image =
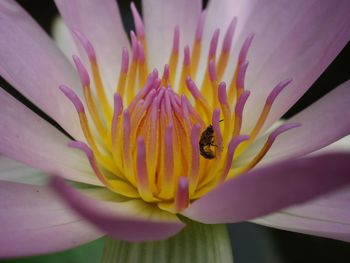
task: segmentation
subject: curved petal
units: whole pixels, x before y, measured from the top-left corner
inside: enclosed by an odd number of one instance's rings
[[[56,17],[53,23],[52,30],[52,32],[53,38],[57,45],[66,56],[70,61],[71,59],[73,54],[78,54],[78,51],[76,45],[70,32],[66,25],[61,17]]]
[[[270,215],[252,220],[252,222],[280,229],[319,236],[350,242],[350,189],[348,186],[347,188],[306,203],[286,209]]]
[[[68,148],[69,139],[59,131],[9,95],[0,88],[0,123],[2,128],[0,130],[0,154],[3,154],[37,169],[49,173],[58,172],[67,179],[97,185],[101,184],[91,170],[86,158],[78,151]]]
[[[350,153],[336,153],[307,158],[293,159],[282,162],[276,163],[267,167],[257,169],[233,179],[218,187],[208,194],[192,204],[184,213],[184,215],[201,222],[208,223],[221,223],[238,222],[256,218],[295,204],[301,203],[346,185],[350,183],[350,178],[348,169],[350,160]]]
[[[9,0],[0,2],[0,67],[0,74],[12,85],[20,92],[55,120],[70,134],[77,139],[83,138],[78,119],[73,107],[60,91],[58,88],[60,84],[65,84],[80,91],[80,82],[71,63],[67,60],[54,43],[29,15],[14,1]]]
[[[182,61],[181,57],[183,53],[183,48],[187,45],[191,46],[194,40],[196,26],[201,12],[202,0],[193,0],[189,1],[183,0],[174,1],[170,0],[161,1],[153,0],[143,0],[142,2],[144,23],[145,23],[145,35],[147,42],[147,48],[148,52],[147,56],[150,62],[150,68],[156,68],[161,71],[168,62],[172,46],[174,30],[176,26],[179,26],[180,34],[180,57],[179,61]]]
[[[0,226],[0,258],[16,257],[55,252],[67,249],[94,240],[101,236],[101,233],[78,217],[57,198],[47,187],[33,186],[17,183],[0,181]]]
[[[112,0],[102,0],[98,1],[92,0],[54,0],[65,22],[70,29],[77,30],[86,36],[92,44],[95,50],[105,86],[114,91],[118,78],[118,74],[121,61],[122,51],[123,47],[130,47],[125,33],[123,27],[118,8],[116,2]],[[81,50],[81,57],[87,61],[87,57],[81,48],[81,46],[78,42],[78,49]]]
[[[350,153],[350,135],[348,135],[333,143],[321,149],[311,153],[310,155],[316,155],[325,153],[329,153],[333,152],[342,151],[342,152],[349,151]]]
[[[105,232],[115,238],[126,241],[148,241],[165,239],[179,232],[185,225],[174,215],[159,209],[140,200],[132,200],[128,202],[117,203],[113,202],[98,201],[81,194],[65,183],[62,178],[55,176],[50,183],[56,191],[70,206],[74,210],[84,218],[92,223]]]
[[[310,106],[295,116],[288,120],[288,122],[301,124],[300,128],[292,130],[285,134],[283,140],[278,140],[272,147],[261,163],[266,163],[280,159],[291,158],[301,156],[322,148],[332,143],[349,134],[350,134],[350,80],[349,80],[338,87]]]
[[[293,82],[282,93],[274,104],[268,118],[266,127],[277,119],[296,102],[332,61],[350,39],[350,6],[349,1],[345,0],[334,1],[330,0],[313,0],[309,1],[297,0],[293,1],[285,0],[276,0],[265,1],[253,0],[249,1],[241,0],[234,1],[226,0],[214,0],[209,3],[206,26],[204,32],[205,42],[209,42],[212,33],[216,27],[226,28],[233,16],[238,16],[237,40],[233,57],[235,58],[245,38],[251,33],[256,34],[249,52],[250,63],[247,73],[246,87],[253,92],[246,106],[247,128],[257,119],[256,111],[261,109],[268,94],[276,84],[285,79],[293,78]]]
[[[5,181],[21,183],[29,184],[34,185],[45,185],[47,182],[47,178],[48,176],[44,173],[36,170],[30,167],[18,162],[4,156],[5,155],[0,155],[0,181]]]

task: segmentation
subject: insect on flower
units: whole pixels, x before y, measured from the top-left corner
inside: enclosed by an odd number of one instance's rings
[[[215,149],[219,146],[215,144],[214,134],[214,130],[212,125],[210,124],[201,134],[200,140],[199,141],[199,145],[200,153],[203,157],[207,159],[211,159],[215,158]],[[213,151],[212,147],[216,147]],[[222,121],[224,120],[220,120],[220,122]]]

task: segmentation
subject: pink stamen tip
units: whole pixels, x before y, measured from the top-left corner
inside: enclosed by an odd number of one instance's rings
[[[226,32],[223,43],[222,49],[224,53],[229,53],[232,43],[233,37],[237,22],[237,18],[235,17],[234,17],[231,22]]]
[[[247,135],[241,135],[234,137],[229,144],[228,149],[228,151],[234,153],[234,151],[238,146],[238,145],[244,141],[248,140],[249,138],[249,136]]]
[[[138,41],[137,45],[139,58],[141,62],[144,62],[145,60],[145,56],[144,52],[143,47],[140,41]]]
[[[137,60],[139,55],[139,51],[137,38],[134,32],[132,31],[130,31],[130,36],[132,44],[132,48],[133,60]]]
[[[252,41],[254,37],[254,34],[252,34],[248,36],[245,41],[240,51],[239,56],[239,63],[243,63],[246,59],[248,51],[251,45]]]
[[[246,90],[247,91],[244,91],[238,100],[236,105],[235,110],[236,115],[240,116],[241,117],[243,113],[244,107],[248,98],[250,94],[250,91]]]
[[[272,144],[277,137],[278,136],[283,133],[291,129],[293,129],[301,126],[301,124],[299,123],[287,123],[280,126],[271,133],[268,138],[268,143],[271,144]]]
[[[93,153],[91,149],[90,149],[86,143],[79,141],[70,141],[68,144],[69,147],[74,148],[81,150],[85,153],[89,160],[91,163],[91,161],[93,158]]]
[[[90,86],[90,80],[89,75],[86,69],[83,65],[81,61],[78,56],[74,55],[73,56],[73,60],[77,70],[83,87],[86,87]]]
[[[216,68],[214,60],[210,60],[209,65],[209,75],[210,79],[212,82],[217,80]]]
[[[169,66],[167,63],[164,67],[163,76],[161,77],[165,80],[168,80],[169,78]]]
[[[180,35],[179,26],[176,26],[174,30],[173,41],[173,43],[172,52],[176,54],[179,52],[180,39]]]
[[[188,78],[187,76],[186,81],[186,83],[187,87],[191,93],[194,98],[196,98],[196,99],[201,97],[200,91],[198,89],[196,85],[189,76]]]
[[[158,78],[158,70],[156,69],[155,68],[152,72],[154,79]]]
[[[213,123],[219,124],[220,120],[220,110],[219,108],[215,108],[213,112],[212,120],[213,124],[215,124]]]
[[[196,148],[198,147],[199,139],[200,130],[200,126],[199,124],[195,124],[192,128],[191,135],[191,141],[192,147],[196,147]]]
[[[73,30],[71,30],[78,40],[83,47],[87,55],[91,61],[96,61],[96,54],[94,49],[91,43],[84,34],[77,30],[71,29]]]
[[[123,107],[123,102],[122,98],[119,93],[115,93],[114,96],[114,113],[117,117],[122,111]]]
[[[245,62],[239,65],[237,79],[237,87],[239,88],[243,88],[244,86],[245,77],[247,68],[249,63],[249,61],[245,61]]]
[[[231,158],[231,162],[232,164],[232,159],[234,155],[235,150],[236,150],[239,145],[240,144],[244,141],[248,140],[249,138],[249,136],[247,135],[240,135],[231,139],[231,140],[228,146],[228,155],[230,160]]]
[[[188,45],[186,45],[184,51],[184,59],[183,64],[186,66],[190,65],[190,49]]]
[[[70,141],[68,144],[69,147],[81,150],[85,153],[89,160],[91,160],[93,157],[93,153],[92,151],[86,143],[79,141]]]
[[[60,85],[59,88],[73,104],[78,113],[82,113],[85,112],[84,107],[81,101],[74,91],[67,87],[68,86]]]
[[[222,137],[220,127],[220,109],[216,108],[215,108],[213,112],[212,119],[212,123],[214,131],[215,136],[215,140],[216,144],[220,147],[221,150],[222,141]]]
[[[135,2],[131,2],[130,6],[133,18],[133,19],[137,34],[140,37],[144,37],[145,33],[143,22],[141,17],[134,3]]]
[[[157,78],[156,78],[153,83],[152,88],[157,90],[158,89],[159,89],[161,83],[161,79]]]
[[[126,74],[128,72],[129,62],[129,56],[127,48],[124,47],[122,52],[122,56],[121,71]]]
[[[204,25],[207,11],[205,10],[203,10],[200,16],[198,21],[195,35],[195,39],[197,42],[201,41],[203,33]]]
[[[228,105],[228,101],[226,89],[226,83],[224,82],[220,82],[219,86],[218,87],[218,97],[220,104],[223,104]]]
[[[178,211],[180,211],[184,209],[188,206],[189,202],[189,185],[188,178],[183,176],[180,176],[178,179],[178,184],[177,191],[175,199],[175,204],[177,212]]]
[[[285,87],[292,82],[292,79],[288,79],[279,83],[271,92],[268,96],[266,102],[266,104],[272,105],[274,101],[276,98]]]
[[[210,44],[209,54],[209,58],[211,58],[215,56],[217,48],[218,42],[220,31],[219,29],[216,29],[213,34]]]
[[[128,137],[129,135],[131,126],[130,128],[130,114],[128,109],[125,109],[123,113],[124,118],[123,120],[123,124],[124,132]]]

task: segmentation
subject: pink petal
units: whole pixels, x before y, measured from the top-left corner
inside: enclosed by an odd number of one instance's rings
[[[295,129],[285,134],[283,140],[277,141],[262,161],[266,163],[278,159],[292,158],[307,154],[324,147],[334,142],[350,133],[350,81],[347,81],[332,91],[300,113],[288,120],[288,122],[296,123],[300,123],[301,127],[299,129]]]
[[[33,186],[16,183],[0,181],[0,226],[0,258],[16,257],[55,252],[67,249],[94,240],[101,236],[99,232],[78,217],[57,198],[47,187]]]
[[[221,223],[238,222],[253,219],[270,213],[292,205],[301,203],[346,185],[350,183],[350,178],[348,169],[350,160],[350,153],[336,153],[307,158],[297,159],[292,159],[274,164],[267,167],[254,170],[231,180],[220,186],[208,194],[192,204],[189,209],[185,210],[184,215],[201,222],[208,223]]]
[[[0,33],[1,37],[0,42],[0,74],[12,85],[20,92],[59,123],[65,130],[77,139],[83,139],[82,134],[78,119],[71,104],[61,93],[58,89],[58,86],[63,83],[75,88],[80,88],[79,80],[71,64],[60,51],[53,42],[28,14],[14,1],[0,1]]]
[[[82,195],[67,184],[66,184],[62,178],[55,176],[50,183],[56,191],[70,206],[75,211],[84,218],[108,234],[115,238],[127,241],[147,241],[165,239],[179,232],[185,225],[173,215],[154,207],[148,206],[145,202],[142,211],[138,211],[137,207],[133,208],[133,214],[126,214],[126,212],[118,208],[121,204],[114,202],[108,202],[98,201]]]
[[[56,172],[61,174],[66,178],[72,180],[97,185],[101,185],[91,170],[89,165],[86,159],[81,152],[72,149],[67,146],[70,139],[64,135],[55,128],[31,111],[25,106],[13,98],[0,88],[0,124],[2,128],[0,130],[0,154],[6,155],[13,159],[17,160],[37,169],[49,173]]]
[[[24,183],[34,185],[45,185],[47,182],[47,178],[48,176],[44,173],[13,160],[4,156],[5,155],[0,155],[0,181],[7,181],[11,182]]]
[[[100,68],[102,72],[103,79],[105,86],[113,90],[117,82],[118,78],[117,74],[119,71],[122,52],[123,47],[128,47],[129,45],[128,40],[124,31],[118,8],[115,1],[111,0],[104,0],[100,1],[90,0],[54,0],[65,22],[70,29],[79,31],[81,33],[91,42],[95,50]],[[80,50],[82,51],[80,56],[87,59],[85,52],[81,49],[81,45],[77,43]]]
[[[183,0],[174,1],[170,0],[161,1],[155,0],[143,0],[142,4],[143,10],[143,15],[145,26],[145,34],[147,42],[148,54],[148,58],[150,62],[150,68],[154,68],[163,69],[165,64],[167,64],[172,47],[173,37],[175,27],[179,25],[180,35],[180,57],[179,61],[182,61],[183,48],[187,45],[191,46],[194,41],[196,26],[200,15],[202,2],[201,0],[193,0],[189,1]]]
[[[302,233],[325,237],[350,242],[350,195],[350,189],[348,186],[347,188],[306,203],[301,205],[295,206],[261,218],[254,219],[253,222],[267,226]]]
[[[273,106],[267,123],[271,124],[296,102],[332,61],[350,39],[350,5],[348,0],[340,0],[335,2],[331,0],[319,1],[311,1],[297,0],[293,1],[283,0],[260,1],[256,0],[247,1],[214,0],[209,3],[204,38],[208,42],[212,33],[217,27],[226,28],[235,15],[238,19],[238,23],[233,58],[237,56],[238,51],[246,37],[251,33],[256,33],[247,58],[251,61],[247,74],[246,86],[253,92],[246,108],[247,112],[247,128],[257,119],[256,111],[263,106],[264,100],[275,85],[282,80],[292,78],[293,82],[283,92]],[[228,75],[232,76],[233,72],[232,66]]]

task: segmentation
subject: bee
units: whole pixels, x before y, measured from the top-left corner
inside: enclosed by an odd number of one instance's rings
[[[203,157],[207,159],[211,159],[215,158],[215,151],[213,151],[212,146],[216,147],[214,139],[214,130],[212,125],[209,125],[202,133],[199,141],[199,145],[200,153]]]

